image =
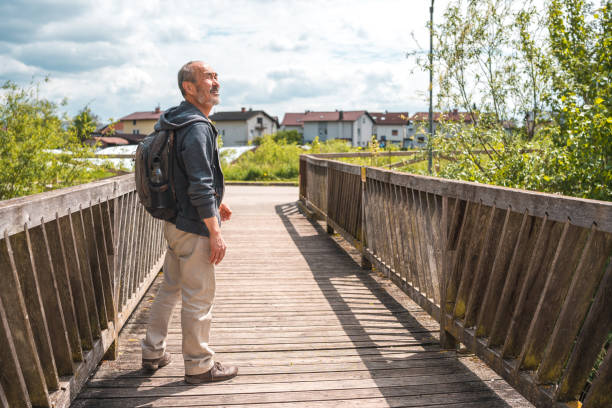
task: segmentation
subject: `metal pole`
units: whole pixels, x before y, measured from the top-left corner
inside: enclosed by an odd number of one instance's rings
[[[431,0],[430,13],[430,41],[429,64],[430,75],[429,88],[429,129],[428,158],[428,173],[431,174],[432,172],[432,161],[433,151],[432,144],[434,135],[433,120],[433,22],[434,0]]]

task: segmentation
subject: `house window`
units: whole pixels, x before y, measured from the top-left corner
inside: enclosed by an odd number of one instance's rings
[[[134,120],[132,121],[134,126],[135,124],[136,126],[136,122],[138,121]]]
[[[397,136],[398,134],[398,130],[392,130],[392,136]]]
[[[263,125],[263,118],[259,117],[257,119],[257,124],[262,125]]]
[[[365,117],[362,118],[362,123],[365,123]]]
[[[133,132],[133,134],[139,134],[139,129],[134,129]]]
[[[420,142],[424,142],[425,140],[426,139],[422,136],[418,136],[418,141]]]

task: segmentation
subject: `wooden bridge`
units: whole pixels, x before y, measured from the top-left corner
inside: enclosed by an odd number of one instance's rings
[[[228,186],[227,199],[236,216],[222,227],[230,249],[217,274],[217,293],[211,337],[217,360],[239,365],[241,374],[229,382],[196,386],[184,384],[178,308],[167,343],[174,361],[151,376],[141,372],[139,345],[165,251],[160,222],[151,219],[137,202],[131,175],[0,203],[0,261],[3,284],[0,289],[0,405],[55,407],[214,406],[319,407],[327,406],[498,407],[565,406],[608,407],[612,405],[612,352],[607,352],[612,330],[612,204],[411,175],[341,163],[330,157],[302,156],[300,188],[286,187]]]

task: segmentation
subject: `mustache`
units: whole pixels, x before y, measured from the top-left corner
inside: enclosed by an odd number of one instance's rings
[[[212,87],[210,92],[213,93],[215,93],[219,91],[219,87]]]

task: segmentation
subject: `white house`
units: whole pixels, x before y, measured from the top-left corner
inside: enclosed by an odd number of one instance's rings
[[[429,112],[416,112],[410,119],[410,124],[408,128],[408,138],[410,141],[412,147],[423,148],[427,146],[427,140],[429,136]],[[455,109],[455,110],[443,113],[437,112],[433,112],[433,123],[434,135],[439,135],[450,136],[453,135],[443,128],[440,123],[441,122],[465,123],[466,124],[473,123],[472,118],[469,112],[460,112]]]
[[[301,135],[303,135],[303,119],[306,113],[285,113],[282,121],[280,126],[280,130],[286,130],[288,131],[295,130]]]
[[[403,147],[409,147],[408,136],[408,129],[409,123],[408,116],[408,112],[386,112],[370,112],[370,115],[373,119],[375,123],[374,128],[374,134],[376,135],[379,142],[385,145],[391,143]]]
[[[262,136],[265,134],[272,134],[278,132],[278,122],[276,118],[269,115],[265,112],[261,110],[255,110],[242,108],[240,111],[216,112],[209,117],[214,123],[219,132],[222,137],[224,146],[244,146],[249,144],[254,138]]]
[[[325,141],[335,139],[345,140],[355,146],[366,146],[370,140],[373,133],[374,121],[366,111],[349,111],[319,112],[307,111],[303,113],[286,113],[283,122],[288,130],[292,125],[294,129],[300,122],[303,126],[302,135],[305,143],[311,143],[318,135],[319,141]]]

